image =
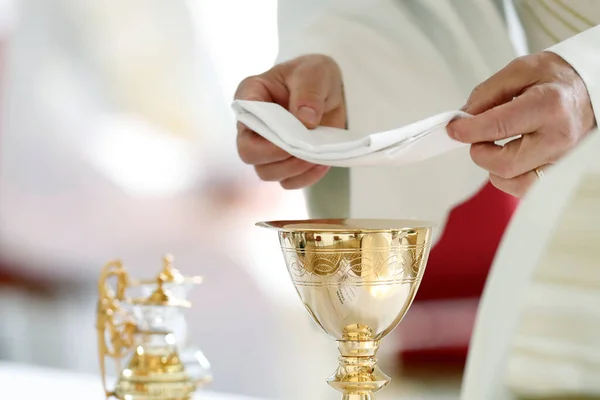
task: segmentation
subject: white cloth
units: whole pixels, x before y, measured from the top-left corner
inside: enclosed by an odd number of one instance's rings
[[[470,116],[462,111],[448,111],[402,127],[381,132],[371,133],[321,126],[311,130],[307,129],[294,115],[278,104],[266,102],[237,100],[232,104],[238,120],[266,139],[295,157],[321,165],[345,167],[364,166],[401,166],[429,159],[465,146],[465,144],[452,139],[447,135],[446,127],[451,120]]]

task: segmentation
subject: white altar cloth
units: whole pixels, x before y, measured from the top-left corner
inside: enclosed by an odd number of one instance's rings
[[[38,400],[46,399],[77,400],[84,398],[90,400],[105,400],[100,376],[44,368],[27,365],[0,362],[0,386],[3,399]],[[197,393],[193,400],[259,400],[243,396],[218,393],[203,390]]]

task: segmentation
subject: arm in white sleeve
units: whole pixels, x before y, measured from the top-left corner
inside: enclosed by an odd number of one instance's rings
[[[598,25],[559,43],[549,48],[548,50],[560,56],[574,68],[583,80],[590,96],[596,119],[598,122],[600,114],[600,25]]]

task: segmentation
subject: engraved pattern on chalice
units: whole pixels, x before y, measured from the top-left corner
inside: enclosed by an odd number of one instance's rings
[[[374,393],[388,384],[391,380],[378,368],[376,354],[382,340],[399,324],[414,299],[423,275],[431,246],[432,224],[419,221],[395,220],[339,220],[274,221],[258,223],[259,226],[277,230],[283,255],[291,279],[306,309],[317,324],[333,339],[337,341],[340,354],[338,370],[328,379],[329,385],[340,392],[344,400],[361,400],[374,399]]]

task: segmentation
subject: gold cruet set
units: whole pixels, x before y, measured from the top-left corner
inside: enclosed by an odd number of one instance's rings
[[[203,280],[199,277],[184,277],[173,265],[173,258],[168,254],[164,259],[163,268],[155,279],[138,281],[132,279],[121,261],[111,261],[103,267],[98,285],[99,293],[96,321],[100,367],[106,398],[115,398],[121,400],[187,400],[202,386],[211,381],[210,365],[200,350],[186,340],[186,323],[183,311],[191,307],[188,297],[191,288]],[[114,359],[116,368],[116,382],[113,389],[108,388],[106,359]]]

